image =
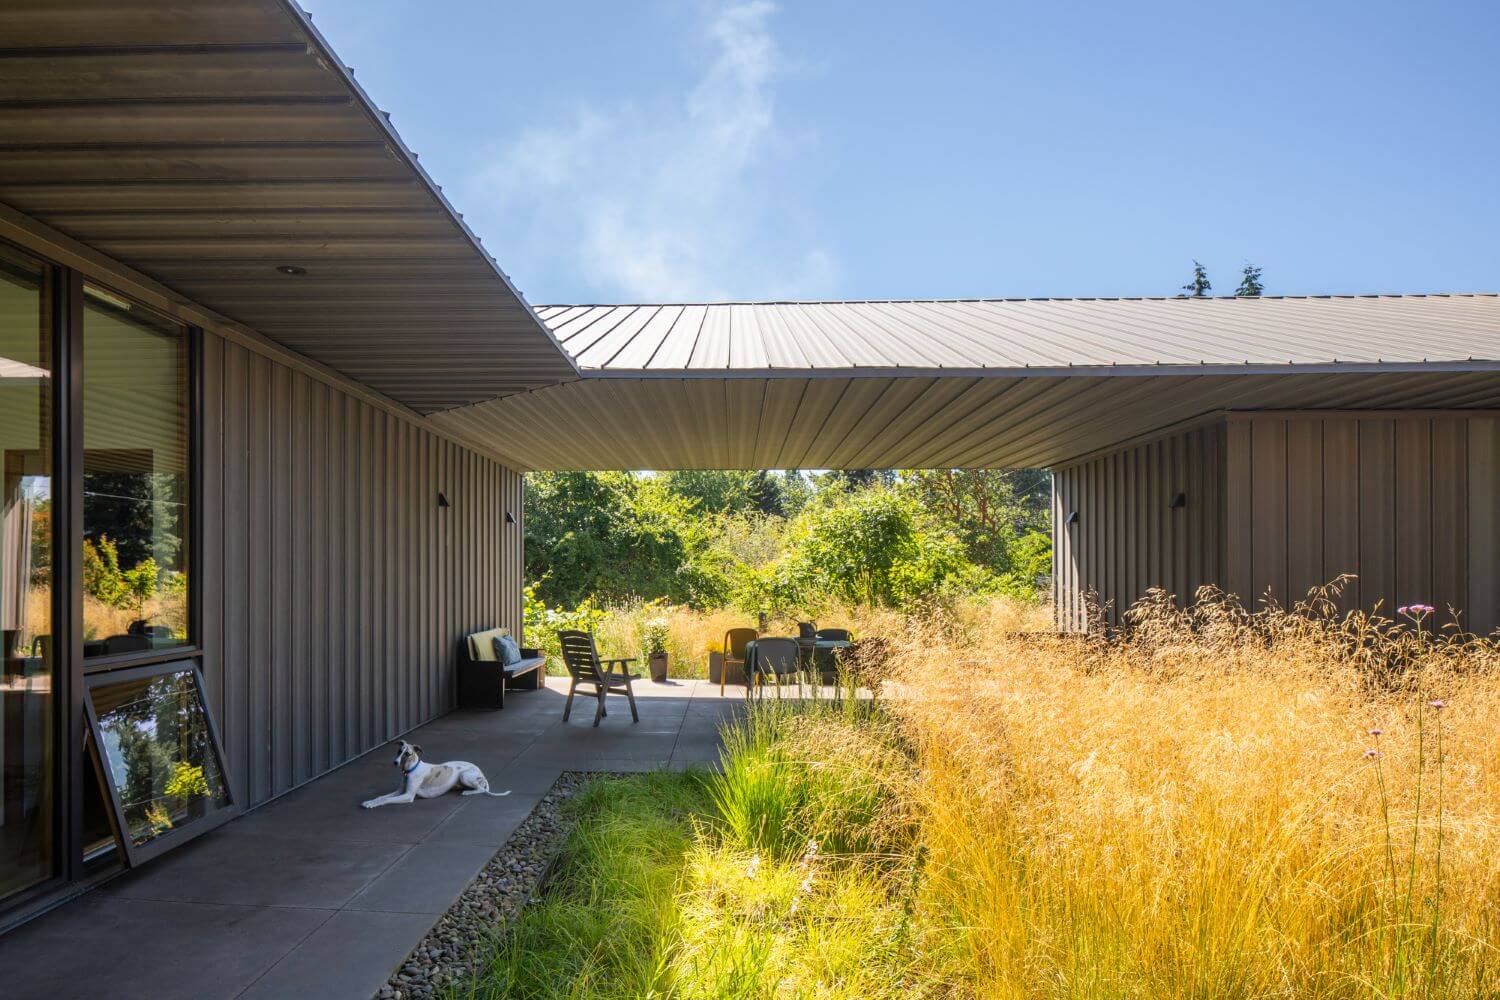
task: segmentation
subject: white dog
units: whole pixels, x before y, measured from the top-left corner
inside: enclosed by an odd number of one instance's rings
[[[491,792],[488,781],[478,766],[466,761],[451,761],[439,764],[430,764],[421,760],[421,747],[402,740],[393,764],[403,771],[403,784],[399,791],[362,802],[362,807],[369,809],[391,804],[410,803],[416,798],[432,798],[440,796],[457,786],[465,788],[461,795],[487,795],[497,797],[509,795],[511,791]]]

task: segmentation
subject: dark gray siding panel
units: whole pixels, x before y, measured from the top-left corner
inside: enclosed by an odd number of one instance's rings
[[[1452,621],[1448,608],[1458,609],[1461,625],[1482,634],[1500,627],[1500,589],[1500,415],[1408,412],[1381,413],[1280,413],[1230,414],[1228,429],[1228,589],[1260,600],[1268,591],[1282,604],[1303,598],[1308,589],[1345,573],[1356,575],[1342,598],[1344,608],[1379,609],[1389,616],[1400,604],[1429,603],[1440,609],[1440,621]]]
[[[1356,421],[1324,421],[1322,427],[1323,464],[1319,473],[1322,485],[1323,527],[1321,534],[1321,582],[1325,582],[1338,572],[1335,568],[1359,565],[1360,559],[1359,427]],[[1340,609],[1347,611],[1359,607],[1359,582],[1356,578],[1339,596]]]
[[[1468,428],[1468,480],[1467,526],[1470,612],[1470,627],[1481,633],[1500,628],[1500,419],[1470,420]]]
[[[1087,628],[1087,602],[1092,598],[1103,606],[1107,623],[1118,624],[1122,612],[1152,588],[1160,588],[1184,601],[1206,584],[1219,584],[1224,559],[1224,424],[1219,422],[1127,447],[1054,470],[1054,587],[1059,626],[1072,630]],[[1170,506],[1179,493],[1186,503],[1177,509]],[[1078,522],[1068,526],[1067,517],[1076,510]]]
[[[206,679],[219,711],[230,771],[247,804],[259,804],[454,707],[456,642],[464,633],[498,624],[519,633],[521,624],[521,476],[337,388],[210,335],[204,349],[204,626]],[[452,506],[437,507],[440,490]]]

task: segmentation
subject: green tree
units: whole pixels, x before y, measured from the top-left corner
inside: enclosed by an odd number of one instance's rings
[[[801,470],[787,469],[780,474],[779,489],[784,516],[788,518],[798,516],[815,494],[815,488],[809,479]]]
[[[538,582],[538,599],[549,605],[575,606],[592,597],[609,603],[635,597],[663,597],[675,603],[713,603],[724,598],[723,582],[707,571],[701,558],[710,545],[706,520],[692,516],[694,502],[669,490],[659,477],[643,477],[621,472],[531,473],[526,480],[525,542],[527,578]]]
[[[755,511],[763,514],[785,516],[786,510],[782,494],[783,480],[766,470],[679,470],[661,474],[663,481],[671,492],[697,502],[697,509],[704,514],[738,514]]]
[[[82,554],[82,580],[85,593],[112,607],[129,609],[140,615],[147,602],[158,592],[161,576],[160,568],[153,558],[148,557],[127,570],[121,570],[118,548],[111,538],[102,534],[96,542],[84,539]]]
[[[906,487],[914,493],[922,507],[938,518],[963,541],[969,559],[995,572],[1004,574],[1013,568],[1012,546],[1021,536],[1050,526],[1050,476],[1043,470],[938,469],[908,471],[901,476]]]
[[[1241,281],[1235,292],[1236,297],[1260,297],[1265,289],[1261,280],[1262,269],[1248,264],[1243,269]]]
[[[1011,596],[1029,600],[1039,597],[1051,576],[1053,547],[1051,533],[1047,530],[1033,530],[1017,539],[1010,549],[1009,556],[1010,568],[1000,577],[1000,589]]]
[[[185,477],[168,473],[109,472],[93,471],[84,476],[84,524],[96,527],[88,536],[96,541],[105,531],[113,538],[123,564],[133,566],[151,558],[168,567],[178,567],[183,542],[181,516],[184,505]]]
[[[1195,259],[1193,263],[1193,276],[1189,282],[1181,287],[1183,292],[1188,294],[1179,295],[1179,297],[1206,297],[1212,288],[1211,283],[1204,267]]]
[[[909,492],[882,486],[867,489],[831,491],[809,507],[793,527],[790,552],[774,570],[778,586],[789,580],[801,582],[802,589],[855,603],[895,606],[933,596],[943,585],[960,581],[968,587],[982,586],[987,574],[967,558],[962,542],[927,515]]]
[[[893,485],[897,479],[897,471],[889,469],[847,469],[845,470],[830,470],[821,477],[827,485],[852,487],[858,489],[881,485]]]

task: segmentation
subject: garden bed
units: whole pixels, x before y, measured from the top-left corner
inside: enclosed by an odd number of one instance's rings
[[[564,810],[573,823],[561,861],[543,893],[501,934],[487,937],[489,952],[451,995],[478,998],[813,996],[858,998],[932,995],[947,987],[919,966],[919,930],[910,916],[912,858],[898,843],[905,836],[893,796],[910,772],[909,759],[882,741],[869,703],[820,704],[767,703],[727,730],[725,771],[647,772],[586,785]]]

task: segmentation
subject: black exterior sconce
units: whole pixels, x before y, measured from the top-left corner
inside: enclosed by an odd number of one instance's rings
[[[505,516],[505,523],[508,525],[513,525],[516,523],[516,519],[513,513],[509,511],[506,511]]]
[[[1066,515],[1065,524],[1070,526],[1078,524],[1080,519],[1078,510],[1073,510]]]
[[[446,509],[452,506],[443,492],[439,491],[437,495],[437,506],[441,509]]]
[[[1169,504],[1169,509],[1180,509],[1186,507],[1186,497],[1184,492],[1178,492],[1173,498]]]

